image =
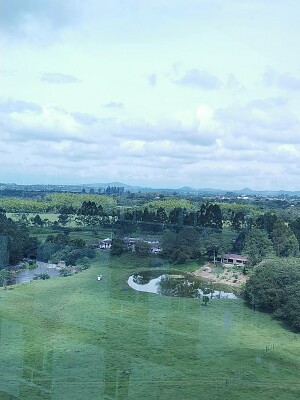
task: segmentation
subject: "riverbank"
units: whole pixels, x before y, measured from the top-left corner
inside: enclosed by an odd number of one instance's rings
[[[28,283],[32,281],[36,275],[41,274],[46,274],[50,276],[50,278],[58,277],[60,273],[61,267],[60,267],[56,264],[37,261],[36,264],[36,268],[32,269],[20,269],[15,272],[14,280],[14,284],[24,283]]]

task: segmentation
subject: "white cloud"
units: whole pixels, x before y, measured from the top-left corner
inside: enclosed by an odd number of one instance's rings
[[[173,80],[177,85],[197,88],[205,90],[215,90],[220,88],[222,84],[218,78],[212,74],[204,70],[194,69],[186,71],[180,78]]]
[[[224,4],[217,1],[192,0],[167,2],[160,0],[141,2],[136,0],[124,1],[70,0],[66,1],[0,0],[2,9],[0,18],[2,66],[0,81],[2,100],[0,104],[0,142],[3,179],[10,180],[10,176],[34,176],[40,180],[55,179],[55,174],[66,180],[95,179],[99,177],[156,186],[205,186],[230,187],[275,185],[285,187],[299,184],[295,173],[299,170],[299,99],[300,77],[297,69],[298,3],[292,0],[277,2],[271,10],[265,1],[229,1]],[[262,83],[261,72],[265,71]]]
[[[41,76],[41,80],[44,82],[52,84],[68,84],[77,83],[81,81],[75,77],[71,75],[59,73],[43,73]]]
[[[110,103],[106,103],[103,105],[104,107],[116,110],[120,110],[124,108],[124,104],[121,102],[108,102]]]
[[[280,89],[283,89],[289,91],[299,91],[300,89],[300,75],[296,76],[288,72],[280,73],[279,73],[275,70],[272,68],[267,68],[264,73],[263,76],[263,81],[266,85],[271,86],[275,86]]]

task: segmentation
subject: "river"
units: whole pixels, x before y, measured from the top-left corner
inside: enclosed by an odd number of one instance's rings
[[[59,276],[60,269],[55,265],[57,264],[50,264],[42,262],[37,261],[37,268],[31,270],[25,269],[27,270],[22,270],[16,275],[14,284],[22,283],[26,283],[31,282],[34,278],[35,275],[44,273],[48,274],[51,278]]]

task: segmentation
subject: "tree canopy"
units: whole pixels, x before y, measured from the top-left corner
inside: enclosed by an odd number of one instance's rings
[[[273,314],[277,317],[285,320],[294,328],[300,331],[300,264],[297,259],[283,258],[280,260],[270,260],[262,263],[254,269],[254,272],[246,284],[245,291],[245,299],[248,304],[254,307],[265,310]]]

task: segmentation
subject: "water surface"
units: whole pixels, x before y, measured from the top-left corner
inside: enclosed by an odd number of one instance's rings
[[[60,271],[56,266],[56,265],[44,263],[38,261],[37,264],[37,268],[30,270],[25,270],[21,271],[16,275],[14,283],[18,284],[19,283],[26,283],[30,282],[34,279],[35,275],[44,273],[48,274],[51,278],[59,276],[59,271]]]
[[[224,285],[219,285],[200,278],[196,278],[186,277],[179,273],[177,274],[172,274],[161,271],[144,271],[129,277],[128,281],[128,285],[135,290],[145,292],[158,294],[167,296],[180,297],[189,297],[198,298],[204,295],[208,296],[212,299],[236,299],[239,297],[232,292],[229,292],[224,289]]]

